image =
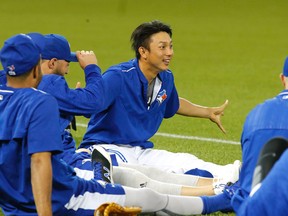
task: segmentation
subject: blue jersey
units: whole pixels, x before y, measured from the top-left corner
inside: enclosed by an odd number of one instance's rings
[[[55,203],[54,207],[58,209],[69,200],[67,196],[63,196],[65,193],[72,194],[73,190],[71,183],[72,178],[68,179],[66,174],[73,171],[69,167],[60,165],[62,163],[57,158],[63,147],[61,140],[59,125],[58,108],[56,100],[51,96],[47,94],[31,88],[21,89],[14,89],[2,85],[0,88],[0,195],[0,205],[4,211],[13,215],[22,215],[28,211],[36,212],[35,207],[31,184],[31,171],[30,167],[31,159],[31,154],[39,152],[51,152],[55,155],[52,157],[53,171],[57,172],[57,176],[53,174],[53,185],[57,185],[60,190],[52,194],[52,199]]]
[[[242,203],[248,196],[251,190],[251,187],[254,170],[256,166],[259,154],[264,144],[274,137],[281,137],[288,138],[288,90],[284,90],[284,91],[274,98],[267,100],[263,103],[257,106],[251,111],[247,117],[244,125],[241,139],[242,151],[242,159],[243,163],[239,179],[240,184],[240,188],[235,195],[232,200],[232,204],[233,208],[237,211]]]
[[[174,83],[174,77],[170,70],[159,72],[156,86],[153,88],[157,90],[154,95],[154,100],[151,104],[147,104],[147,96],[148,82],[139,67],[137,59],[133,60],[111,67],[103,74],[103,78],[105,91],[104,109],[99,113],[92,115],[85,135],[80,147],[87,147],[92,144],[98,143],[119,144],[128,144],[132,146],[140,146],[144,148],[150,148],[154,146],[149,140],[157,131],[163,119],[171,117],[176,113],[179,107],[179,98]]]
[[[74,115],[78,115],[90,117],[90,115],[96,112],[102,108],[104,99],[102,96],[104,91],[103,82],[101,74],[101,69],[96,65],[92,64],[85,67],[84,71],[86,84],[85,88],[70,89],[64,77],[54,74],[44,75],[38,87],[38,89],[42,90],[54,96],[58,102],[60,113],[60,125],[62,132],[69,125]]]
[[[272,216],[270,215],[284,216],[288,215],[288,210],[287,206],[288,200],[288,189],[287,185],[288,179],[288,168],[287,164],[288,158],[288,150],[286,150],[278,161],[274,165],[270,172],[262,182],[261,187],[256,191],[252,197],[248,196],[237,211],[238,216],[252,215],[259,216]]]
[[[48,94],[32,88],[16,89],[1,85],[0,88],[0,195],[0,206],[7,215],[37,215],[36,209],[33,196],[31,182],[31,154],[39,152],[52,152],[51,164],[52,163],[53,176],[52,202],[53,215],[92,215],[95,209],[91,208],[90,202],[96,206],[110,200],[117,202],[121,201],[125,195],[123,188],[119,185],[114,185],[108,184],[104,187],[99,183],[93,180],[87,181],[77,177],[73,169],[69,166],[61,159],[63,147],[60,130],[59,121],[59,110],[56,99]],[[86,196],[91,198],[80,204],[81,200]]]
[[[6,84],[7,80],[6,76],[6,72],[3,70],[1,70],[0,73],[0,86],[2,84]]]

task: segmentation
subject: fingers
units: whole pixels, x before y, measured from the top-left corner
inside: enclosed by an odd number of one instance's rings
[[[80,66],[84,69],[87,65],[92,64],[96,64],[96,66],[98,62],[96,56],[93,51],[89,51],[81,50],[82,51],[77,51],[76,54],[79,61]]]
[[[224,104],[221,105],[221,108],[224,110],[228,105],[229,101],[227,99],[224,103]]]
[[[215,109],[214,112],[213,118],[212,122],[213,120],[225,135],[226,133],[226,131],[224,127],[222,126],[220,118],[221,120],[221,116],[225,115],[224,114],[224,111],[228,105],[229,101],[227,99],[220,107]]]
[[[86,55],[85,54],[87,55],[90,54],[94,54],[94,52],[92,51],[85,51],[84,50],[80,51],[81,56],[82,55]]]
[[[76,88],[81,88],[81,84],[82,83],[78,82],[77,81],[75,89]]]
[[[222,125],[221,122],[216,124],[218,125],[218,126],[224,134],[226,134],[226,130],[225,129]]]

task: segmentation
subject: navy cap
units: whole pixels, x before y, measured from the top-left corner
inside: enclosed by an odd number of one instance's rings
[[[38,64],[41,56],[39,47],[35,44],[31,37],[25,34],[20,34],[13,36],[5,41],[3,46],[0,52],[0,58],[3,69],[8,75],[13,76],[17,76],[25,73],[29,71]]]
[[[284,63],[283,74],[285,77],[288,77],[288,57],[287,57]]]
[[[49,59],[56,58],[60,60],[65,60],[71,62],[78,62],[78,60],[75,52],[71,52],[69,43],[68,42],[65,37],[62,36],[57,34],[47,34],[49,35],[45,35],[45,39],[46,43],[45,47],[42,51],[42,59]]]

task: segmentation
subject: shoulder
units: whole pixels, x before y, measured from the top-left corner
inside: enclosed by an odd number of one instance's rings
[[[54,74],[46,74],[48,75],[44,75],[42,78],[41,82],[51,82],[64,81],[66,82],[65,78],[62,76]]]
[[[43,76],[41,81],[38,87],[38,89],[46,91],[48,87],[50,88],[54,86],[56,86],[60,87],[60,85],[67,84],[67,83],[64,77],[59,75],[53,74],[48,74]]]
[[[57,102],[55,98],[49,94],[41,90],[33,88],[28,88],[23,91],[17,91],[17,97],[23,97],[23,101],[24,99],[26,103],[26,105],[29,101],[29,105],[36,105],[34,106],[44,103],[48,105],[49,104],[53,104],[51,105],[57,104]]]
[[[174,78],[173,74],[171,70],[167,70],[160,72],[159,75],[162,81],[164,80],[168,81],[169,80],[172,82],[174,82]]]
[[[112,65],[114,66],[109,67],[105,73],[117,72],[120,73],[128,73],[134,71],[132,70],[136,70],[135,59],[132,59],[132,60],[125,62],[120,63],[116,65]]]

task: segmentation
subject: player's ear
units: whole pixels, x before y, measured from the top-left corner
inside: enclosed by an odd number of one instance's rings
[[[141,57],[146,60],[147,58],[147,49],[141,46],[141,47],[138,48],[138,51]]]
[[[285,76],[281,73],[279,76],[283,86],[284,86],[285,89],[286,87],[286,81]]]
[[[53,58],[48,61],[48,65],[49,69],[54,69],[55,66],[57,61],[57,58]]]

